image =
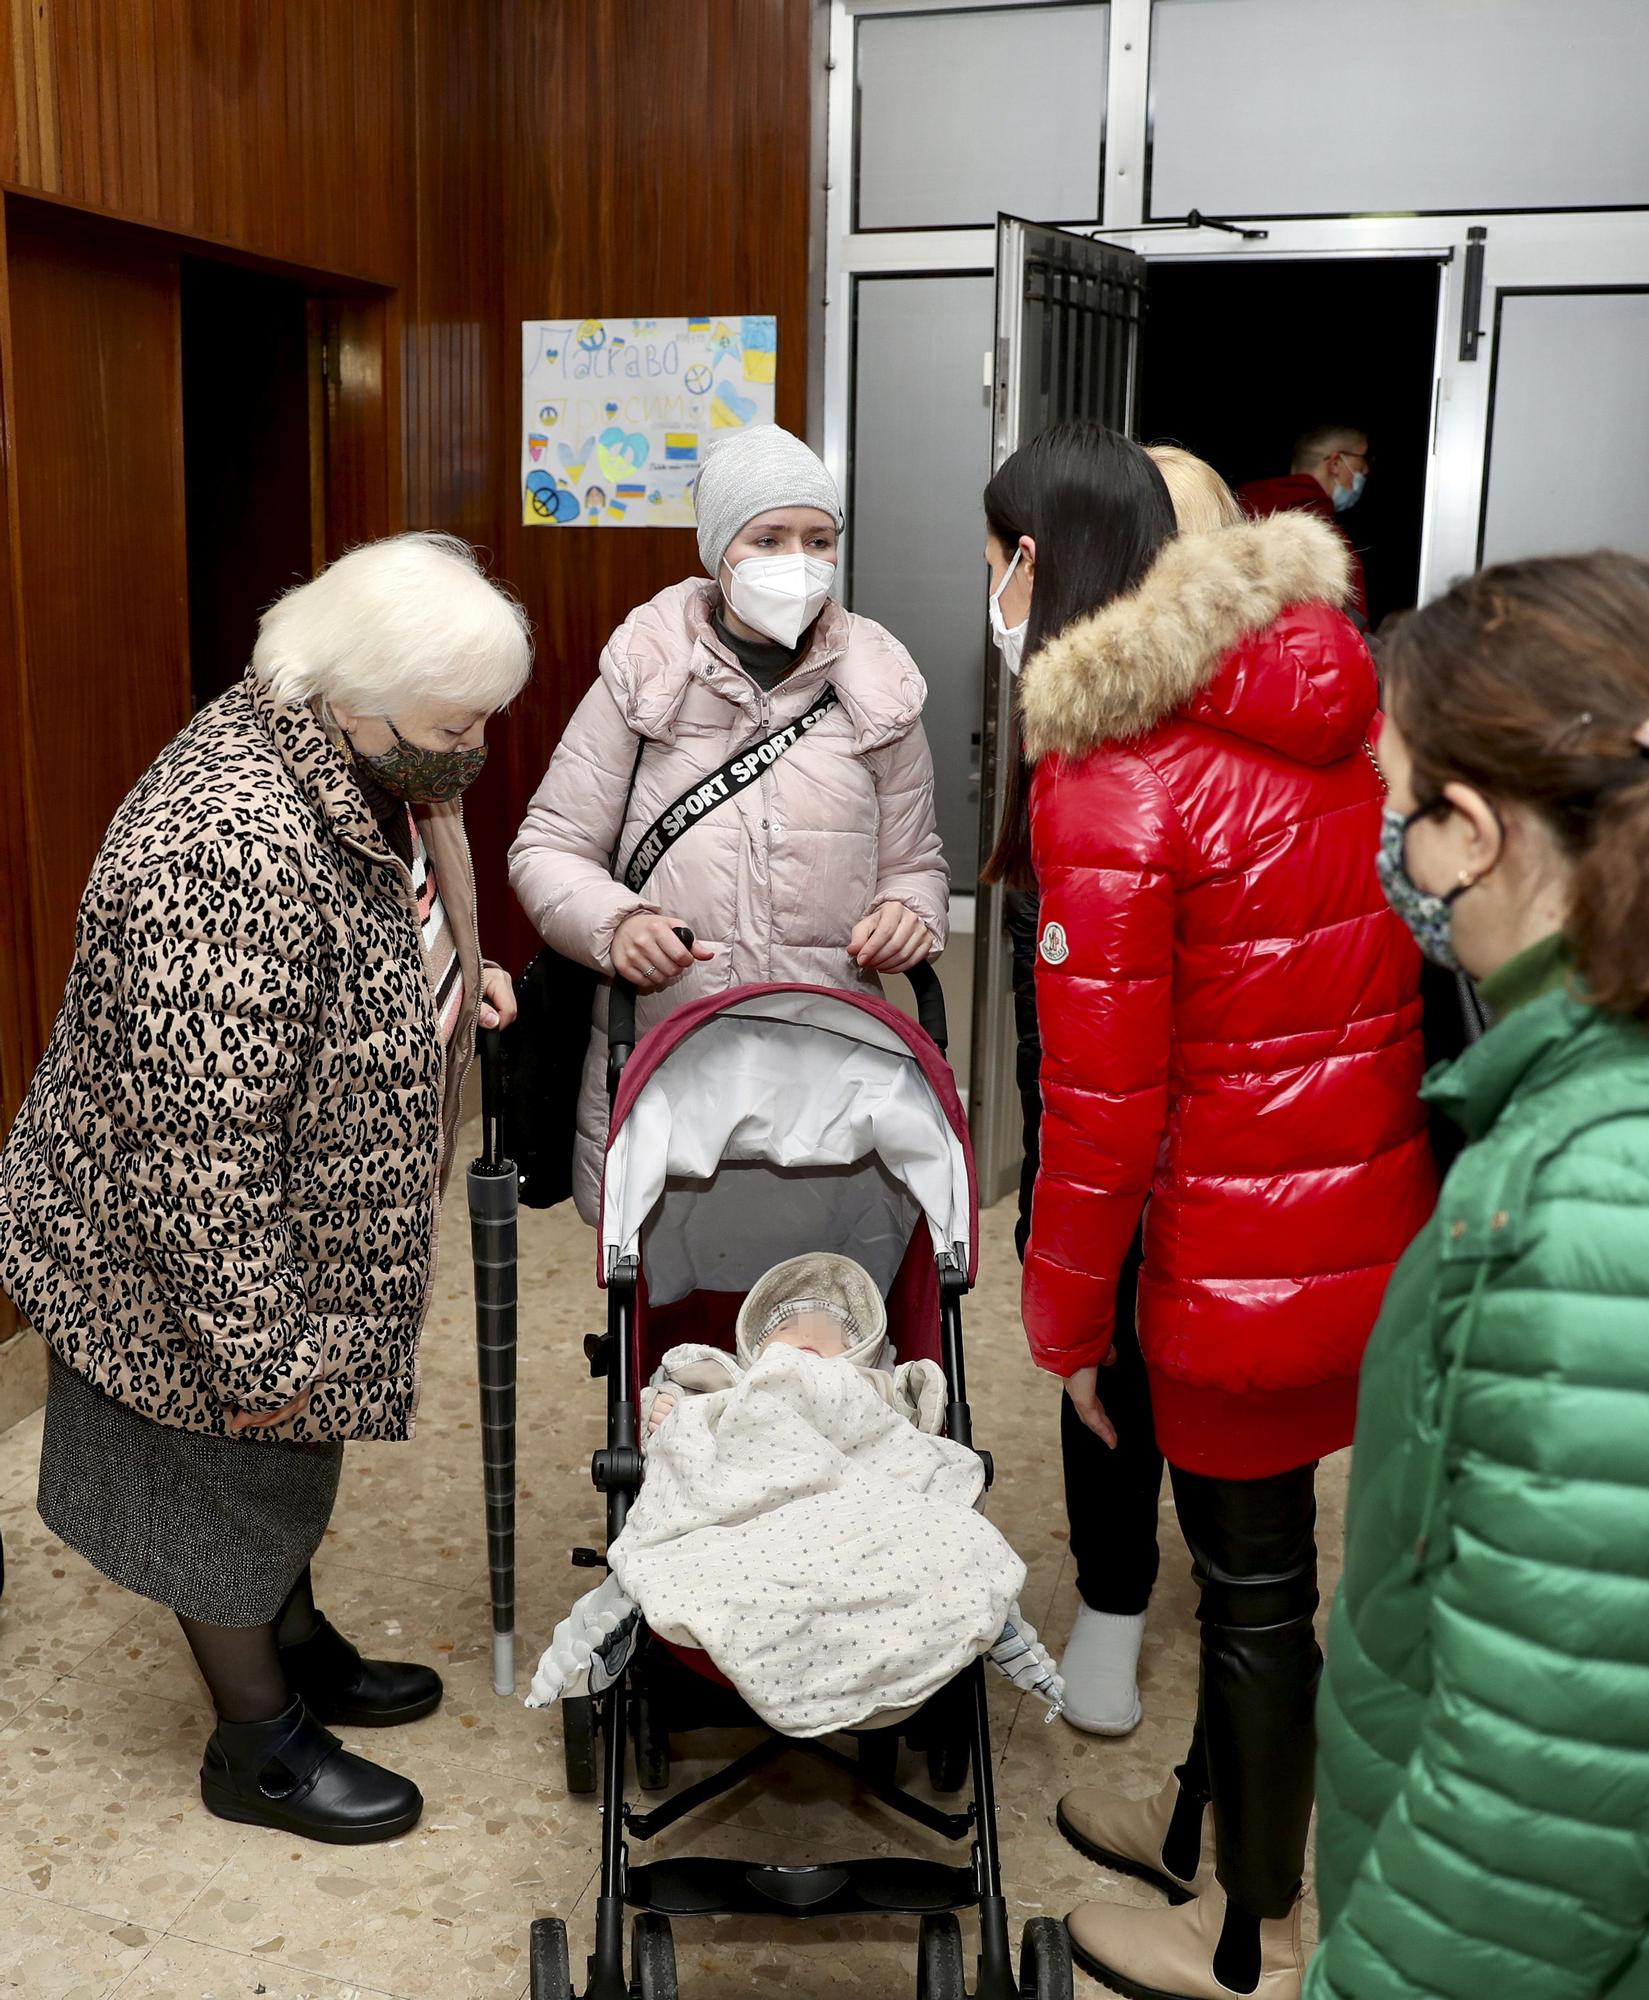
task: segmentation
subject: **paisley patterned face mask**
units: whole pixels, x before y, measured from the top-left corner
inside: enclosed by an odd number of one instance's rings
[[[1434,813],[1441,801],[1434,801],[1406,816],[1388,805],[1383,812],[1381,846],[1376,860],[1379,877],[1388,902],[1409,929],[1422,953],[1433,962],[1455,972],[1464,970],[1455,950],[1452,934],[1452,905],[1473,883],[1463,881],[1443,896],[1421,889],[1409,875],[1406,862],[1406,837],[1411,826]]]
[[[487,745],[449,750],[426,749],[410,743],[392,723],[388,723],[397,747],[374,755],[363,755],[346,735],[354,759],[384,791],[411,804],[434,804],[452,800],[474,783],[487,759]]]

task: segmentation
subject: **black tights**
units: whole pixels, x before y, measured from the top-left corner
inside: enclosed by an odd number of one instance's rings
[[[280,1657],[280,1647],[298,1644],[312,1635],[318,1620],[310,1568],[306,1565],[275,1621],[251,1627],[224,1627],[179,1616],[179,1622],[222,1722],[245,1723],[274,1719],[290,1705],[291,1694]]]

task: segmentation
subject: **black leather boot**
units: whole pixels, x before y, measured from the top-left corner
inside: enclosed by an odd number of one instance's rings
[[[421,1665],[367,1660],[322,1617],[309,1639],[280,1649],[280,1660],[290,1686],[318,1721],[357,1727],[390,1727],[415,1721],[435,1711],[443,1697],[443,1684],[435,1670]]]
[[[1188,1768],[1205,1758],[1207,1793],[1211,1794],[1220,1885],[1237,1908],[1260,1920],[1280,1921],[1295,1905],[1303,1872],[1313,1797],[1315,1700],[1323,1662],[1313,1628],[1317,1603],[1313,1465],[1249,1481],[1216,1479],[1174,1471],[1176,1507],[1199,1587],[1201,1678],[1199,1726]]]
[[[239,1823],[265,1826],[320,1841],[338,1844],[368,1844],[389,1840],[411,1829],[421,1816],[424,1799],[412,1781],[350,1753],[309,1714],[299,1696],[277,1718],[255,1723],[219,1723],[207,1746],[201,1773],[202,1800],[215,1816]]]

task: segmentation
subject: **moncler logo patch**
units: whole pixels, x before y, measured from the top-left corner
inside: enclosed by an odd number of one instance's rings
[[[1061,965],[1071,954],[1065,931],[1058,922],[1050,922],[1043,930],[1040,941],[1040,951],[1044,960],[1051,965]]]

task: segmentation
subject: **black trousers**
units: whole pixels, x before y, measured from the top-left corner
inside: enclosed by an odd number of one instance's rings
[[[1099,1370],[1098,1394],[1119,1435],[1115,1449],[1108,1447],[1082,1423],[1068,1397],[1061,1397],[1061,1441],[1070,1548],[1075,1562],[1078,1593],[1090,1609],[1117,1615],[1138,1615],[1146,1611],[1159,1569],[1158,1516],[1163,1460],[1155,1440],[1147,1375],[1136,1328],[1136,1302],[1142,1247],[1137,1234],[1119,1275],[1114,1363]]]
[[[1213,1802],[1218,1878],[1232,1904],[1259,1918],[1286,1916],[1300,1890],[1313,1794],[1314,1712],[1322,1659],[1312,1619],[1318,1603],[1314,1463],[1271,1477],[1248,1481],[1215,1479],[1170,1468],[1179,1522],[1192,1556],[1201,1638],[1198,1722],[1180,1780],[1184,1789]]]

